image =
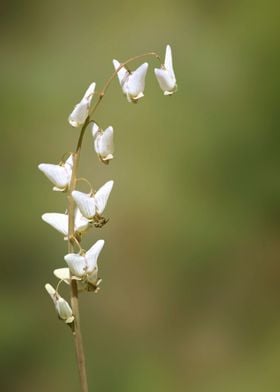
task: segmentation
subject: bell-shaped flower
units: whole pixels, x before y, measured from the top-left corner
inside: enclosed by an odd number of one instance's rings
[[[144,63],[139,66],[136,70],[132,72],[128,71],[124,66],[119,70],[117,74],[118,76],[119,82],[123,91],[124,95],[126,95],[128,102],[132,102],[136,103],[138,100],[144,96],[143,92],[145,87],[145,79],[148,68],[148,63]],[[113,63],[115,70],[119,68],[121,64],[116,60],[114,58]]]
[[[73,277],[79,278],[83,281],[85,281],[96,288],[98,281],[98,269],[97,260],[100,253],[104,245],[104,240],[99,240],[84,254],[79,254],[73,253],[67,254],[64,258],[68,266]]]
[[[43,172],[50,181],[55,185],[53,188],[54,191],[66,191],[70,183],[72,174],[73,162],[73,158],[72,154],[71,154],[65,163],[59,164],[60,165],[52,164],[42,163],[38,165],[39,170]]]
[[[154,71],[160,87],[163,91],[165,96],[166,95],[172,95],[177,89],[176,79],[173,67],[172,56],[171,48],[169,44],[166,47],[165,60],[164,65],[162,65],[160,69],[156,68]]]
[[[114,183],[112,180],[107,182],[94,194],[87,194],[76,190],[72,192],[72,196],[75,202],[83,216],[89,220],[94,220],[95,216],[97,218],[101,216],[105,208],[110,194]]]
[[[89,114],[93,95],[95,91],[96,83],[93,82],[88,88],[85,93],[82,99],[74,108],[68,119],[69,122],[71,126],[76,127],[82,126],[85,122]]]
[[[110,126],[103,131],[96,123],[93,123],[92,129],[92,133],[94,140],[94,148],[98,156],[103,163],[108,164],[111,159],[113,159],[114,148],[113,135],[114,131],[112,126]]]
[[[44,221],[61,233],[65,236],[66,240],[68,236],[68,222],[69,218],[67,214],[59,213],[46,213],[42,215],[42,220]],[[90,222],[82,215],[78,208],[75,210],[74,227],[75,234],[80,234],[87,230],[89,227]]]
[[[45,287],[46,290],[54,302],[55,308],[59,318],[65,322],[65,323],[70,324],[74,321],[74,317],[70,306],[66,300],[61,297],[58,293],[50,284],[46,284]]]

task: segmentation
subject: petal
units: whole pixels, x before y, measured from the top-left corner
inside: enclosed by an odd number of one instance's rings
[[[176,90],[176,80],[172,78],[169,72],[165,69],[156,69],[158,68],[154,69],[155,75],[157,79],[161,89],[163,90],[165,95],[169,95],[173,94]]]
[[[78,127],[84,124],[85,121],[89,114],[90,107],[96,84],[93,82],[88,88],[85,93],[83,98],[82,99],[74,108],[68,119],[69,123],[74,127]]]
[[[95,123],[92,124],[92,128],[91,130],[93,138],[95,138],[97,135],[99,130],[99,126]]]
[[[64,268],[55,269],[53,272],[55,276],[56,277],[60,280],[62,280],[66,283],[69,284],[71,279],[70,272],[69,268],[66,267]]]
[[[79,191],[72,191],[72,196],[76,204],[84,217],[91,219],[93,218],[96,212],[95,209],[95,202],[94,198],[87,194]]]
[[[109,155],[113,157],[114,148],[113,137],[113,127],[109,126],[103,133],[97,135],[94,143],[96,154],[100,155],[101,159],[108,159]]]
[[[118,71],[117,75],[118,75],[119,82],[121,86],[122,88],[129,75],[129,73],[125,67],[124,66]],[[113,62],[113,64],[116,71],[120,66],[121,65],[118,61],[114,59]]]
[[[176,84],[176,82],[175,73],[174,73],[172,57],[172,53],[170,45],[167,45],[166,47],[165,60],[164,64],[166,69],[167,69],[172,79],[174,79]]]
[[[67,171],[64,166],[52,164],[47,164],[43,163],[38,165],[39,170],[43,172],[50,181],[58,188],[64,190],[67,186],[70,180],[69,175]]]
[[[104,245],[105,241],[103,240],[99,240],[86,252],[85,256],[88,269],[88,273],[91,273],[96,267],[97,269],[97,259]]]
[[[48,293],[52,299],[54,299],[56,295],[56,291],[53,287],[53,286],[48,283],[45,286],[45,288]]]
[[[73,322],[74,319],[71,307],[70,306],[66,300],[61,297],[59,297],[56,302],[55,305],[59,318],[63,320],[67,323],[69,323]]]
[[[75,213],[75,232],[83,232],[87,230],[89,226],[89,221],[82,215],[80,210],[78,209],[80,208],[76,208]]]
[[[64,260],[65,258],[66,263],[67,263],[72,274],[78,277],[82,277],[85,276],[87,269],[87,267],[85,257],[78,254],[72,253],[65,255]]]
[[[68,235],[68,215],[60,213],[46,213],[42,215],[42,220],[49,224],[50,225],[58,231],[66,236]]]
[[[144,63],[135,70],[129,77],[129,79],[127,83],[127,94],[133,99],[131,100],[136,100],[144,96],[143,92],[145,87],[145,79],[148,68],[148,63]]]
[[[90,105],[91,103],[91,101],[95,91],[96,84],[94,81],[93,84],[92,82],[86,91],[84,95],[83,99],[87,99]]]
[[[105,208],[111,191],[114,183],[111,179],[111,181],[106,182],[96,193],[94,196],[95,200],[97,213],[100,215],[102,214]]]
[[[68,119],[69,122],[71,126],[76,127],[83,125],[87,118],[89,113],[89,104],[87,99],[83,99],[82,101],[75,106]]]

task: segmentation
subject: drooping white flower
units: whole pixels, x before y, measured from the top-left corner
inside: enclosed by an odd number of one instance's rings
[[[67,240],[68,232],[68,222],[69,218],[67,214],[59,213],[46,213],[42,215],[42,220],[49,224],[50,225],[65,236]],[[78,208],[75,211],[74,225],[74,229],[75,233],[81,233],[85,231],[89,228],[89,223],[90,223],[81,213]]]
[[[70,306],[66,300],[61,297],[58,293],[50,284],[46,284],[45,287],[46,290],[54,302],[55,308],[59,318],[68,324],[73,322],[74,318],[71,307]]]
[[[82,126],[85,122],[87,117],[88,117],[92,100],[93,95],[95,91],[96,83],[93,82],[88,88],[85,93],[82,99],[74,108],[68,119],[69,122],[71,126],[76,127]]]
[[[55,185],[53,188],[54,191],[66,191],[70,183],[72,174],[73,162],[73,158],[72,153],[67,160],[63,163],[58,165],[54,164],[50,164],[42,163],[38,165],[39,170],[43,172],[50,181]]]
[[[160,87],[163,91],[165,96],[166,95],[172,95],[177,89],[176,79],[173,67],[172,54],[171,48],[169,44],[166,47],[165,60],[164,65],[162,65],[160,69],[156,68],[154,71]]]
[[[113,136],[114,132],[112,126],[110,126],[103,131],[101,128],[99,128],[97,124],[93,123],[92,129],[92,133],[94,140],[94,148],[101,161],[106,164],[108,164],[111,159],[113,159],[114,147]]]
[[[111,191],[114,183],[113,181],[108,181],[94,194],[87,194],[76,190],[72,192],[72,196],[76,203],[83,216],[92,221],[96,215],[101,216],[105,208]]]
[[[124,94],[127,98],[128,102],[132,102],[136,103],[138,100],[144,96],[143,92],[145,87],[145,79],[148,67],[148,63],[144,63],[138,67],[135,71],[129,72],[124,66],[118,72],[118,78],[122,89]],[[114,58],[113,63],[115,70],[119,68],[121,64],[116,60]]]
[[[99,240],[84,254],[79,254],[73,253],[67,254],[64,258],[71,272],[74,277],[81,278],[81,280],[85,281],[96,287],[98,280],[97,274],[98,272],[97,260],[100,253],[104,245],[104,240]]]

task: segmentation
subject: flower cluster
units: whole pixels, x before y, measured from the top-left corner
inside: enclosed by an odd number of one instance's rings
[[[100,100],[104,96],[107,84],[99,94],[95,94],[96,83],[92,82],[86,91],[80,102],[76,104],[68,119],[70,125],[75,128],[82,127],[77,147],[76,152],[68,154],[67,159],[56,164],[48,163],[41,163],[38,167],[53,184],[53,190],[66,193],[70,202],[68,209],[65,213],[49,212],[42,215],[43,220],[63,235],[70,245],[70,252],[63,257],[67,266],[54,270],[54,276],[59,280],[56,290],[49,284],[44,285],[54,304],[58,317],[67,324],[72,325],[75,319],[75,315],[67,301],[58,294],[58,288],[61,282],[77,285],[78,291],[98,291],[101,280],[98,275],[98,268],[97,261],[104,245],[104,240],[98,240],[86,251],[80,245],[84,234],[92,227],[101,228],[108,220],[103,216],[114,182],[109,180],[96,191],[91,188],[90,193],[85,193],[76,188],[77,180],[77,164],[84,132],[88,127],[91,131],[93,139],[93,147],[101,163],[108,164],[114,157],[114,144],[113,140],[114,132],[113,127],[109,126],[103,130],[92,117]],[[112,77],[117,76],[123,93],[129,102],[136,102],[144,96],[145,80],[148,68],[148,63],[144,63],[132,72],[126,66],[128,62],[132,60],[122,63],[114,59],[113,64],[115,70]],[[172,95],[177,89],[176,79],[173,67],[171,47],[167,44],[164,64],[159,68],[155,68],[154,72],[160,87],[165,95]],[[75,246],[79,247],[77,254],[73,250]],[[155,55],[153,52],[145,55]]]

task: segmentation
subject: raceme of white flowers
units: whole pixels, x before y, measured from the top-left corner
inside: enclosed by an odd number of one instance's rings
[[[70,286],[71,281],[75,280],[79,291],[98,291],[101,280],[98,276],[98,268],[97,261],[104,245],[104,240],[97,240],[88,251],[83,250],[80,244],[85,233],[92,227],[101,228],[108,220],[103,216],[114,182],[111,180],[106,182],[96,191],[85,193],[77,189],[72,190],[72,185],[76,183],[76,178],[72,179],[75,154],[70,153],[66,160],[57,164],[47,163],[42,163],[38,165],[39,170],[48,178],[53,185],[53,190],[63,193],[67,193],[68,197],[72,198],[75,204],[74,221],[74,232],[69,239],[69,217],[68,213],[49,212],[42,215],[42,220],[63,235],[65,239],[71,242],[72,246],[76,245],[80,248],[78,253],[68,253],[64,257],[67,267],[58,268],[53,271],[54,275],[59,281],[55,290],[49,283],[44,286],[53,301],[59,318],[69,325],[73,325],[74,317],[71,307],[65,299],[60,296],[57,289],[62,281]],[[69,123],[73,128],[83,127],[82,131],[89,127],[93,138],[93,147],[100,161],[107,164],[114,158],[114,132],[113,127],[109,126],[103,130],[90,116],[96,107],[93,103],[96,95],[100,101],[106,90],[95,95],[96,83],[92,82],[79,102],[74,107],[68,118]],[[113,59],[113,65],[123,93],[129,102],[135,102],[144,97],[145,81],[148,69],[148,62],[144,63],[133,71],[129,70],[125,64]],[[165,95],[172,95],[177,89],[176,79],[173,67],[171,46],[167,44],[164,64],[153,70],[160,87]]]

